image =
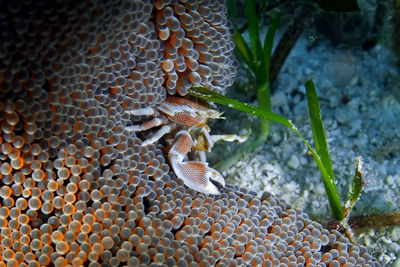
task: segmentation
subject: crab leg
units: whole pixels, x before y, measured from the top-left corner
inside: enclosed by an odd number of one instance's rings
[[[243,136],[240,136],[232,134],[227,134],[225,135],[210,135],[211,139],[214,143],[222,140],[223,141],[229,142],[238,141],[239,143],[243,143],[243,142],[247,141],[248,137],[247,135]]]
[[[146,146],[146,145],[154,143],[163,137],[163,136],[171,131],[171,126],[169,125],[165,125],[159,129],[154,135],[144,141],[143,140],[142,146]]]
[[[203,151],[211,152],[211,148],[213,147],[214,143],[209,133],[209,131],[208,127],[202,127],[199,134],[199,137],[195,140],[193,148],[196,150]],[[191,130],[190,128],[189,131]]]
[[[145,131],[150,129],[161,125],[164,123],[163,120],[162,120],[158,118],[153,118],[152,120],[144,122],[143,124],[139,125],[137,125],[127,126],[126,129],[131,132],[134,131],[134,132],[141,131]]]
[[[185,185],[199,192],[207,194],[212,194],[216,195],[220,193],[216,186],[212,183],[208,180],[211,179],[219,183],[223,186],[225,186],[225,181],[221,174],[217,171],[209,167],[206,162],[190,161],[185,162],[183,161],[186,155],[190,150],[193,143],[193,141],[189,133],[183,130],[184,131],[179,131],[176,135],[176,141],[168,153],[168,157],[172,167],[177,177],[183,180]]]
[[[164,124],[167,122],[161,118],[154,118],[139,125],[137,125],[127,126],[126,129],[131,132],[145,131]],[[143,146],[154,143],[160,139],[166,134],[170,132],[172,127],[169,125],[165,125],[159,129],[153,136],[145,140],[142,144]],[[148,108],[144,108],[131,111],[126,111],[130,114],[135,116],[144,115],[144,116],[148,115],[152,115],[159,114],[157,110],[156,109],[151,107],[146,107]]]
[[[146,108],[141,108],[133,110],[128,110],[124,111],[131,115],[136,116],[150,116],[157,113],[157,110],[155,108],[151,107],[144,107]]]
[[[165,125],[162,127],[151,136],[142,142],[142,146],[146,146],[146,145],[154,143],[163,137],[165,134],[170,133],[172,127],[169,125]],[[141,125],[139,125],[127,126],[126,129],[131,132],[141,131],[145,131],[146,130],[162,124],[154,125],[154,120],[151,120],[151,121],[144,123]],[[148,126],[149,122],[152,126]]]
[[[197,150],[193,150],[191,154],[188,154],[188,156],[190,160],[194,160],[202,162],[206,162],[206,156],[205,151]]]

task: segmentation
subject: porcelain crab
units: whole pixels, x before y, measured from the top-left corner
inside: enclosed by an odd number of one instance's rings
[[[210,151],[214,142],[212,137],[209,133],[210,130],[206,123],[208,119],[217,119],[222,118],[220,112],[210,108],[204,103],[200,103],[198,100],[174,96],[167,96],[164,102],[156,107],[147,107],[126,112],[134,116],[146,115],[154,118],[141,124],[126,127],[130,131],[145,131],[155,127],[162,126],[153,136],[143,141],[142,145],[147,145],[155,142],[167,134],[173,134],[173,140],[172,145],[168,153],[168,158],[171,166],[177,177],[183,180],[185,185],[199,192],[216,195],[220,193],[216,186],[209,179],[215,181],[225,187],[225,182],[223,176],[216,170],[208,166],[208,164],[205,160],[205,151]],[[190,161],[185,161],[185,158],[193,148],[194,152]],[[215,139],[224,139],[220,136]]]

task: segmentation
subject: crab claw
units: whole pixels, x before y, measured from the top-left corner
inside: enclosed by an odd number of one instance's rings
[[[209,167],[206,162],[201,162],[193,161],[183,162],[184,158],[191,148],[193,141],[190,135],[187,131],[181,131],[176,134],[177,140],[172,147],[168,155],[169,160],[174,171],[177,177],[183,180],[185,185],[199,192],[207,194],[212,194],[216,195],[221,194],[217,188],[210,180],[211,179],[219,183],[223,186],[225,185],[225,181],[221,174],[217,171]]]
[[[209,178],[214,179],[220,180],[224,178],[216,171],[208,167],[206,163],[193,161],[180,163],[171,161],[171,165],[175,173],[179,178],[183,180],[185,185],[199,192],[207,194],[219,195],[220,193],[216,186],[210,182]]]

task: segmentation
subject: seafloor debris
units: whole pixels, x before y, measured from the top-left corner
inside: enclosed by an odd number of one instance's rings
[[[160,104],[166,96],[166,89],[173,91],[166,83],[175,79],[178,92],[185,95],[186,78],[191,82],[200,82],[220,92],[233,81],[234,69],[231,56],[232,47],[227,28],[223,4],[218,1],[198,1],[190,4],[184,1],[157,2],[145,1],[0,1],[0,132],[0,263],[15,266],[69,265],[78,266],[122,265],[139,266],[167,265],[175,266],[266,264],[338,266],[379,265],[365,247],[353,245],[338,232],[324,229],[301,212],[291,209],[283,202],[271,196],[258,197],[239,188],[223,187],[219,196],[206,196],[187,188],[170,170],[165,161],[165,155],[160,144],[141,145],[142,141],[127,131],[131,118],[125,111]],[[181,40],[185,48],[178,46],[176,62],[165,53],[177,47],[172,37],[189,32],[192,19],[194,23],[204,22],[199,37],[196,29]],[[164,27],[170,27],[170,38],[160,36],[160,30],[169,31]],[[197,54],[199,66],[196,73],[195,67]],[[169,14],[164,24],[162,15]],[[224,37],[216,40],[219,32]],[[207,48],[216,53],[204,52]],[[184,71],[185,64],[191,72]]]

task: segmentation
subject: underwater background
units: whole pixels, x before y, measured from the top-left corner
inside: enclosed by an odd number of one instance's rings
[[[400,250],[398,221],[400,176],[398,167],[399,159],[399,39],[398,2],[392,1],[337,2],[333,5],[324,1],[216,1],[210,0],[44,1],[0,1],[0,266],[271,266],[275,265],[344,266],[395,264]],[[185,154],[174,163],[169,141],[183,145],[178,134],[153,140],[158,130],[178,126],[159,109],[170,95],[188,98],[195,84],[256,106],[260,95],[273,112],[287,117],[314,147],[313,132],[308,118],[305,83],[310,78],[316,85],[328,145],[340,197],[343,204],[356,167],[356,157],[362,157],[365,189],[351,212],[348,223],[356,232],[354,241],[345,229],[336,227],[317,165],[299,137],[280,125],[218,106],[212,107],[224,112],[225,120],[210,121],[211,133],[257,136],[261,128],[263,142],[225,170],[220,170],[227,183],[217,182],[218,191],[204,195],[186,182],[191,179],[204,186],[213,183],[208,175],[218,169],[218,161],[228,162],[227,157],[236,155],[237,142],[215,144],[206,161]],[[240,57],[238,34],[243,34],[243,41],[252,43],[253,54],[262,51],[263,58],[253,58],[263,69],[270,60],[268,72],[253,76]],[[260,37],[269,36],[260,51],[254,38],[254,22],[258,23]],[[261,81],[268,85],[271,95],[265,90],[255,92]],[[180,123],[177,129],[189,132],[192,128]],[[152,122],[154,127],[139,128]],[[251,4],[254,16],[248,16]]]

